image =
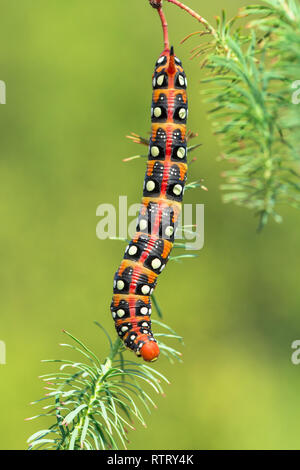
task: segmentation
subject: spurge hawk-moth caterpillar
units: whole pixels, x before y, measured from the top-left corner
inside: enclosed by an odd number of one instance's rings
[[[135,236],[126,248],[124,258],[114,277],[114,286],[111,310],[117,332],[124,342],[125,346],[147,361],[155,361],[159,354],[159,348],[151,330],[151,295],[156,286],[158,276],[166,266],[173,244],[179,217],[186,179],[187,167],[186,123],[188,112],[188,107],[186,91],[187,81],[181,62],[174,54],[174,49],[167,46],[157,61],[153,77],[153,93],[151,113],[152,127],[147,167],[144,183],[142,204],[139,214]]]

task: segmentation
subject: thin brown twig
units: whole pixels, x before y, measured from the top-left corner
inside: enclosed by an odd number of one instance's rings
[[[198,21],[205,27],[207,31],[215,36],[216,36],[216,32],[214,28],[209,24],[207,20],[190,8],[178,0],[165,0],[167,1],[171,3],[172,3],[185,11],[193,17]],[[163,0],[149,0],[149,2],[151,6],[159,11],[162,11]]]

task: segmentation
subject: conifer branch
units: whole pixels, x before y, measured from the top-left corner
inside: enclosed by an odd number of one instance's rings
[[[217,19],[216,35],[206,40],[203,31],[195,34],[201,37],[201,43],[191,51],[191,58],[201,57],[201,66],[207,73],[208,77],[202,81],[210,86],[203,92],[209,105],[215,135],[219,137],[222,150],[220,160],[224,160],[230,164],[231,168],[223,172],[224,182],[220,189],[227,192],[223,197],[224,202],[233,202],[254,211],[259,218],[259,229],[262,229],[271,216],[276,222],[282,221],[277,209],[282,203],[298,208],[300,207],[299,151],[300,147],[300,109],[292,103],[292,85],[296,80],[300,80],[300,5],[294,0],[266,0],[263,5],[251,6],[240,11],[239,15],[228,21],[224,12]],[[240,21],[246,17],[250,21],[246,27]]]
[[[118,337],[113,344],[108,335],[110,350],[108,356],[102,361],[81,341],[68,332],[63,332],[72,340],[72,344],[60,344],[65,348],[69,348],[82,356],[84,362],[66,359],[48,360],[43,362],[60,364],[59,370],[40,376],[47,385],[45,388],[47,392],[44,398],[31,403],[35,405],[49,400],[50,404],[45,405],[40,414],[26,419],[31,420],[48,417],[52,418],[52,422],[49,427],[35,433],[28,439],[29,449],[56,450],[101,450],[127,448],[129,430],[135,430],[134,421],[139,422],[146,427],[140,403],[147,412],[151,413],[151,406],[157,408],[148,390],[148,385],[156,394],[164,394],[162,382],[169,384],[168,379],[154,368],[140,362],[132,361],[124,357],[124,345]],[[163,342],[164,338],[172,338],[182,342],[182,338],[166,325],[160,322],[156,322],[163,331],[157,335],[162,355],[166,356],[172,364],[176,360],[181,360],[181,353]],[[72,372],[67,372],[71,368]]]

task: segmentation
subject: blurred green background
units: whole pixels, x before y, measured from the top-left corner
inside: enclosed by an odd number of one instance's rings
[[[39,375],[50,369],[39,360],[66,356],[57,343],[66,340],[60,330],[66,328],[87,343],[103,358],[107,350],[106,339],[92,322],[97,319],[114,335],[114,329],[109,309],[113,275],[123,255],[123,243],[96,239],[96,207],[102,203],[118,204],[118,195],[128,195],[128,204],[140,201],[145,165],[144,160],[123,164],[122,158],[136,154],[141,149],[123,137],[132,131],[145,135],[150,129],[151,78],[155,61],[162,50],[162,36],[158,17],[145,0],[116,1],[82,0],[1,0],[0,57],[0,78],[7,84],[7,105],[0,105],[0,224],[1,275],[0,284],[0,339],[7,344],[7,365],[0,365],[0,449],[23,449],[28,436],[43,426],[41,422],[25,422],[24,418],[38,412],[28,404],[43,393]],[[166,398],[157,398],[159,407],[148,419],[148,429],[140,427],[131,436],[130,449],[287,449],[300,447],[300,368],[291,363],[291,341],[300,338],[299,243],[300,213],[291,209],[283,209],[284,223],[279,226],[271,223],[259,237],[255,232],[257,221],[250,212],[220,203],[221,164],[215,161],[219,151],[200,93],[201,70],[198,63],[187,58],[197,39],[180,46],[180,39],[200,27],[194,20],[169,3],[165,8],[176,53],[183,61],[189,81],[190,118],[189,127],[198,133],[202,146],[190,171],[190,180],[204,177],[209,193],[198,190],[187,192],[185,202],[205,203],[205,245],[198,258],[181,264],[171,263],[160,280],[157,295],[165,315],[164,320],[185,337],[184,363],[171,366],[163,359],[156,366],[171,379]],[[219,0],[204,3],[197,0],[187,0],[187,4],[212,21],[225,4]],[[228,0],[225,8],[231,15],[248,2]]]

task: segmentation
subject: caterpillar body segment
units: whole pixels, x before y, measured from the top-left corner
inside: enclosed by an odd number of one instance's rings
[[[139,214],[135,236],[126,249],[124,258],[114,277],[114,289],[111,310],[117,332],[124,342],[125,346],[147,361],[155,361],[159,354],[159,348],[151,330],[151,302],[150,297],[156,286],[158,277],[167,264],[173,246],[186,180],[187,166],[186,123],[188,112],[188,105],[186,92],[187,82],[181,62],[174,54],[173,48],[167,48],[162,53],[156,63],[152,84],[153,92],[151,111],[152,128],[146,173],[144,181],[142,205]]]

